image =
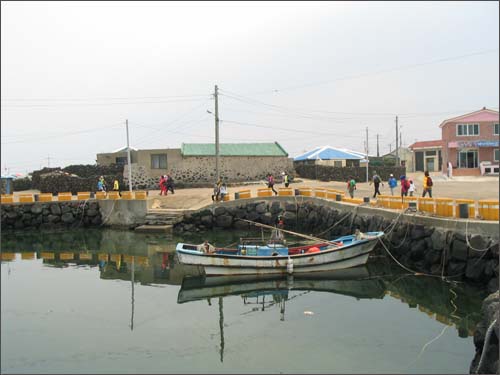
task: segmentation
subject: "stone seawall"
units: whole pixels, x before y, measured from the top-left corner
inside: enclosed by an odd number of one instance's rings
[[[368,207],[357,206],[321,200],[316,198],[298,199],[283,197],[273,197],[226,202],[185,215],[184,220],[173,229],[177,232],[191,232],[201,231],[216,227],[231,229],[248,229],[251,225],[237,219],[243,219],[273,225],[280,213],[284,218],[285,229],[298,231],[323,238],[332,238],[353,233],[356,228],[363,232],[374,231],[384,231],[388,234],[384,239],[385,246],[398,261],[413,271],[454,278],[472,283],[483,285],[491,292],[498,290],[499,255],[498,224],[493,222],[468,221],[417,216],[412,213],[403,213]],[[380,244],[377,251],[385,253],[384,247]]]
[[[22,204],[1,204],[1,226],[2,230],[41,229],[43,230],[48,229],[101,226],[102,222],[102,217],[98,201],[73,201],[71,202],[61,202]]]
[[[474,344],[476,349],[476,353],[471,363],[470,370],[470,374],[496,374],[500,373],[499,360],[499,323],[498,319],[499,315],[499,291],[486,298],[483,302],[481,310],[482,320],[477,324],[474,336]]]

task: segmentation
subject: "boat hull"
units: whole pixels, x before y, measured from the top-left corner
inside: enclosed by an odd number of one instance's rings
[[[294,274],[329,271],[355,267],[366,264],[369,254],[374,248],[377,243],[378,235],[340,248],[334,248],[311,254],[302,254],[287,256],[246,256],[236,255],[206,254],[198,251],[177,249],[179,263],[203,267],[205,275],[209,276],[216,275],[251,275]],[[289,259],[294,266],[290,268]]]

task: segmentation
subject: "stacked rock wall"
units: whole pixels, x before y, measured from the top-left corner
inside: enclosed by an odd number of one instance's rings
[[[0,213],[2,230],[40,229],[41,230],[63,228],[70,228],[96,226],[103,224],[98,202],[79,201],[71,202],[36,203],[30,204],[2,204]]]
[[[237,219],[243,219],[273,225],[280,213],[284,219],[285,229],[295,230],[322,238],[331,238],[351,234],[358,228],[363,232],[378,231],[385,231],[387,234],[384,240],[389,251],[403,264],[414,271],[450,277],[486,286],[491,291],[497,290],[499,282],[499,246],[498,239],[476,234],[467,235],[453,230],[444,230],[400,220],[391,220],[379,215],[362,215],[309,201],[304,202],[276,200],[262,200],[229,205],[220,204],[211,209],[204,209],[185,216],[184,221],[174,229],[179,232],[201,231],[216,227],[223,228],[248,229],[251,225]],[[386,252],[380,244],[377,251]]]
[[[71,192],[75,194],[78,192],[88,191],[95,192],[97,189],[97,182],[100,176],[104,177],[108,190],[112,190],[114,179],[118,179],[122,190],[126,190],[128,186],[124,185],[123,172],[123,166],[114,164],[109,166],[91,165],[74,165],[63,168],[45,168],[41,170],[33,172],[32,177],[32,189],[36,189],[43,193],[51,193],[55,194],[61,192]]]
[[[337,167],[321,165],[309,164],[310,163],[295,162],[294,167],[297,175],[303,178],[314,179],[324,181],[347,181],[351,175],[357,181],[366,181],[366,167]],[[397,180],[400,176],[406,174],[406,168],[400,167],[376,166],[378,167],[369,167],[369,177],[370,179],[375,171],[383,181],[387,181],[392,173]]]

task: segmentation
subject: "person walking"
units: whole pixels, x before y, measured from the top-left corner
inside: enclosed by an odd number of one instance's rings
[[[160,178],[159,184],[160,190],[160,196],[163,195],[167,195],[166,183],[166,179],[164,175],[163,174]]]
[[[432,179],[429,175],[429,172],[427,171],[424,172],[423,187],[423,192],[422,197],[426,197],[426,193],[428,193],[430,198],[432,198],[432,189],[433,183]]]
[[[119,192],[118,193],[120,197],[121,195],[121,193],[119,187],[119,183],[118,179],[115,178],[113,185],[113,191]]]
[[[104,180],[103,176],[100,176],[99,180],[98,178],[97,186],[97,190],[101,192],[105,192],[105,187]]]
[[[174,193],[174,181],[170,174],[167,174],[166,177],[166,189],[168,194],[168,190],[170,190],[173,195]]]
[[[356,189],[356,183],[355,179],[351,176],[350,175],[347,185],[347,189],[351,198],[354,198],[354,192]]]
[[[278,195],[278,193],[274,188],[274,178],[272,174],[268,174],[268,179],[267,177],[268,184],[268,188],[271,188],[275,195]]]
[[[381,195],[380,190],[379,192],[379,187],[381,183],[381,179],[380,178],[375,171],[371,181],[370,182],[370,186],[373,182],[374,186],[374,193],[373,198],[377,198],[376,197],[377,194]]]
[[[401,193],[402,203],[404,199],[403,197],[406,196],[408,196],[408,191],[410,187],[410,184],[405,175],[401,175],[403,176],[400,176],[401,188]]]
[[[212,201],[218,201],[218,199],[220,191],[219,187],[217,183],[214,183],[213,192],[212,197],[211,195]]]
[[[285,172],[284,177],[284,184],[287,189],[289,186],[289,177],[288,172]]]
[[[409,180],[409,190],[408,188],[409,196],[413,197],[414,192],[416,192],[416,187],[413,181],[414,180]]]
[[[388,184],[390,188],[392,197],[394,194],[394,190],[397,186],[397,181],[394,177],[393,174],[390,174],[390,179],[389,177]]]

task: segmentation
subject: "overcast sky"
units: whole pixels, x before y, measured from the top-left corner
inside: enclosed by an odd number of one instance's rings
[[[180,148],[182,143],[213,143],[214,137],[213,99],[214,85],[219,85],[220,143],[278,141],[292,157],[317,146],[328,145],[364,151],[365,129],[369,127],[369,152],[376,155],[377,134],[382,155],[395,146],[395,116],[399,115],[403,144],[441,138],[439,124],[445,119],[486,107],[499,109],[499,2],[261,2],[181,3],[169,2],[1,2],[1,142],[2,174],[31,171],[48,165],[95,164],[96,153],[109,152],[126,145],[125,119],[129,120],[131,146],[141,149]]]

